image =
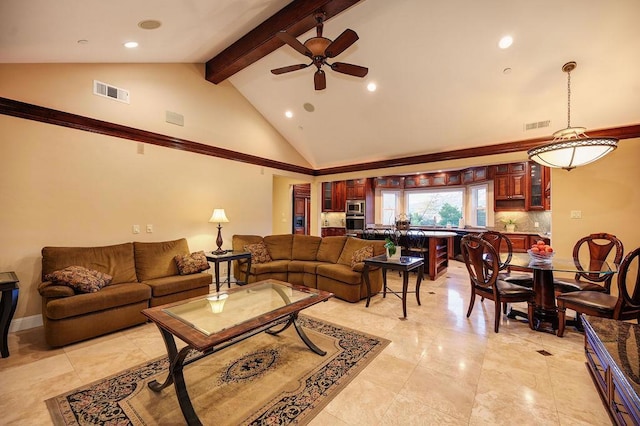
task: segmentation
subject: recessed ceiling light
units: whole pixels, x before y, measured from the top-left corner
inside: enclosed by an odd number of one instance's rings
[[[499,42],[499,46],[501,49],[505,49],[511,46],[513,42],[513,38],[510,36],[505,36],[501,38]]]
[[[286,110],[285,115],[287,118],[291,118],[293,117],[293,113],[291,111],[287,111]]]
[[[133,41],[128,42],[124,43],[124,46],[127,48],[134,48],[138,47],[138,43]]]
[[[377,85],[375,83],[371,82],[369,84],[368,82],[367,89],[368,91],[372,92],[376,91],[377,87]]]
[[[159,28],[161,26],[161,22],[156,20],[143,20],[145,21],[141,21],[138,23],[138,27],[143,28],[141,29],[151,30]]]

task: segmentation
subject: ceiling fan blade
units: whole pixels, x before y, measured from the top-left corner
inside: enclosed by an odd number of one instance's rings
[[[271,70],[271,73],[278,75],[281,74],[302,69],[303,69],[307,67],[312,64],[300,64],[283,67]]]
[[[359,39],[358,35],[354,31],[350,29],[346,29],[343,33],[338,36],[325,50],[325,56],[328,58],[333,58],[341,53],[349,47]]]
[[[337,72],[359,77],[365,77],[368,72],[368,68],[356,65],[345,63],[340,62],[336,62],[330,65],[331,69]]]
[[[322,90],[326,88],[326,76],[323,70],[319,69],[318,69],[314,75],[314,80],[315,90]]]
[[[307,47],[294,37],[284,31],[281,31],[275,34],[279,39],[287,44],[303,55],[310,57],[312,57],[312,53]]]

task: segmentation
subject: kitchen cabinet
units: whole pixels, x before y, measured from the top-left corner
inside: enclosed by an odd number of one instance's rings
[[[430,175],[426,174],[420,174],[422,175],[409,176],[405,177],[404,188],[413,188],[426,187],[431,186],[431,179]]]
[[[494,211],[522,211],[526,210],[526,199],[525,201],[527,175],[526,177],[527,165],[526,161],[521,163],[511,163],[492,166],[494,179]]]
[[[548,238],[544,238],[536,234],[510,233],[503,233],[510,239],[512,244],[513,252],[519,253],[523,253],[539,240],[543,240],[547,244],[551,243]],[[501,246],[501,251],[507,252],[507,246],[504,241]]]
[[[550,185],[550,169],[535,162],[532,161],[528,163],[528,178],[526,198],[526,204],[527,210],[533,211],[540,210],[550,210],[550,198],[547,189]]]
[[[367,179],[363,179],[359,179],[349,180],[346,181],[346,200],[366,200]]]
[[[385,188],[400,189],[404,188],[405,177],[395,176],[397,177],[385,177],[375,178],[375,186],[381,188]]]
[[[481,167],[475,167],[466,169],[461,172],[461,184],[468,184],[478,182],[486,181],[488,176],[487,173],[487,169],[486,165]]]
[[[346,228],[342,227],[325,227],[321,228],[321,237],[334,236],[344,236],[346,233]]]
[[[346,185],[345,181],[337,181],[335,182],[326,182],[322,183],[322,212],[345,212],[346,196]]]

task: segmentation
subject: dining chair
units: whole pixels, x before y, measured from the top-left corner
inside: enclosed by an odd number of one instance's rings
[[[571,309],[575,311],[579,320],[581,313],[594,316],[620,320],[628,320],[635,319],[640,324],[640,247],[626,255],[620,266],[617,279],[618,295],[614,296],[600,291],[578,291],[557,295],[557,299],[559,325],[557,335],[563,337],[565,329],[566,310]]]
[[[624,251],[622,242],[614,235],[606,233],[594,233],[580,239],[575,245],[573,251],[573,257],[575,264],[579,271],[575,275],[573,279],[569,278],[558,278],[554,279],[554,289],[557,294],[579,291],[597,291],[609,294],[612,280],[614,274],[587,273],[582,265],[579,256],[588,254],[589,266],[587,270],[594,271],[600,270],[600,266],[609,256],[611,251],[615,249],[613,264],[618,267],[623,257]]]
[[[513,255],[513,246],[511,240],[503,233],[496,231],[485,231],[479,234],[480,237],[491,244],[497,253],[499,257],[500,272],[498,278],[499,279],[516,284],[530,288],[533,288],[533,275],[530,273],[512,273],[509,266]],[[503,250],[505,246],[507,250]]]
[[[476,235],[469,234],[461,239],[461,248],[463,259],[469,274],[471,287],[471,298],[467,314],[467,318],[471,315],[477,295],[494,301],[495,306],[494,331],[498,334],[501,315],[501,305],[516,302],[528,302],[528,320],[530,329],[534,329],[534,315],[535,292],[531,289],[499,279],[500,262],[499,257],[493,245]]]
[[[425,232],[421,230],[417,230],[415,231],[408,231],[406,237],[406,246],[403,250],[403,254],[410,256],[420,257],[424,259],[426,265],[428,250],[429,252],[428,246],[424,246],[428,241]]]

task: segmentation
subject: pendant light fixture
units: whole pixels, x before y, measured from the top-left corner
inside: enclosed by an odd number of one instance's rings
[[[529,150],[528,155],[531,160],[548,167],[559,168],[570,170],[576,167],[588,164],[599,159],[614,150],[617,146],[618,138],[590,138],[584,133],[587,128],[579,127],[571,127],[571,86],[570,73],[578,66],[574,61],[563,64],[562,71],[567,73],[567,85],[568,101],[567,128],[557,131],[553,135],[554,139],[548,144]]]

